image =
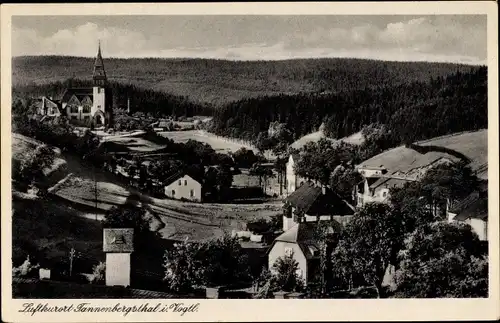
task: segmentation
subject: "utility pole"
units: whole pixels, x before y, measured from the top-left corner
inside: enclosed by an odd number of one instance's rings
[[[69,276],[72,277],[73,263],[73,262],[75,255],[75,249],[72,247],[70,251],[70,261]]]

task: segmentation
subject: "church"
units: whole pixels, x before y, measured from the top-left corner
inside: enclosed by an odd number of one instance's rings
[[[99,42],[98,50],[93,69],[93,86],[84,88],[69,88],[64,91],[61,97],[56,100],[46,97],[42,98],[41,106],[39,110],[39,114],[50,117],[66,116],[72,123],[84,126],[89,126],[100,127],[104,126],[108,127],[111,123],[112,115],[112,97],[111,88],[109,87],[102,57],[100,44]]]

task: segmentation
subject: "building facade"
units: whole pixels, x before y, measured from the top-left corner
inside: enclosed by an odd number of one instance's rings
[[[306,182],[285,199],[283,219],[283,233],[276,238],[269,250],[268,255],[268,267],[271,272],[275,270],[273,267],[277,260],[286,256],[291,256],[298,264],[297,274],[306,283],[313,279],[319,267],[319,258],[320,242],[317,236],[317,224],[321,221],[328,221],[330,233],[336,232],[351,219],[354,212],[354,207],[342,199],[333,191],[327,188],[317,186],[310,182]]]
[[[164,189],[165,196],[174,199],[182,199],[199,202],[202,201],[202,187],[201,182],[195,179],[187,174],[179,172],[175,174],[165,181],[166,185]]]
[[[56,100],[45,97],[42,98],[42,105],[39,111],[40,114],[53,117],[66,116],[73,123],[77,123],[86,126],[93,126],[98,127],[111,125],[112,119],[112,93],[108,83],[103,61],[100,44],[99,43],[98,52],[94,63],[93,74],[93,83],[92,87],[78,88],[71,87],[65,90],[60,99]]]

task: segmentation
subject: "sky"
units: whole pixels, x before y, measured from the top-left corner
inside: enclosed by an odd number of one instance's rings
[[[487,54],[486,15],[384,16],[342,16],[338,15],[320,16],[311,15],[275,16],[208,16],[12,16],[12,55],[64,55],[92,57],[96,54],[98,41],[100,40],[104,57],[155,57],[172,58],[176,57],[209,58],[236,60],[274,60],[300,58],[347,57],[400,61],[418,61],[449,62],[471,64],[486,64]]]

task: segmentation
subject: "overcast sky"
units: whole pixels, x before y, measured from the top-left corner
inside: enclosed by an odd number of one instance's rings
[[[267,60],[320,57],[349,57],[404,61],[427,61],[456,62],[474,64],[486,64],[487,53],[486,16],[458,15],[438,16],[95,16],[13,16],[12,21],[12,52],[13,56],[28,55],[52,55],[95,56],[98,40],[100,38],[104,57],[196,57],[241,60]]]

